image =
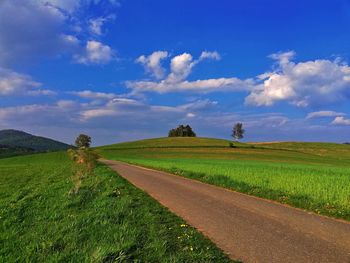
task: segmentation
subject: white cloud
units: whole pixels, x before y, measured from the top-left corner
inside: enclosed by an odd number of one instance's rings
[[[33,3],[40,3],[44,6],[51,6],[53,7],[64,11],[70,13],[74,12],[79,6],[80,2],[80,0],[79,1],[65,0],[32,0]]]
[[[90,5],[100,4],[100,1],[82,0],[78,1],[66,0],[6,0],[0,2],[0,66],[6,67],[10,67],[16,64],[21,63],[36,61],[43,58],[54,58],[65,53],[71,55],[92,52],[79,43],[86,43],[86,39],[91,39],[90,32],[87,25],[81,22],[81,15],[89,16]],[[92,63],[103,61],[109,61],[107,58],[110,47],[101,43],[100,50],[105,55],[104,59],[91,57]],[[113,13],[103,18],[105,22],[113,18]],[[95,23],[95,29],[98,30],[98,23]],[[88,57],[85,64],[91,63]],[[107,1],[102,4],[107,8]],[[108,9],[112,12],[113,9]]]
[[[28,90],[26,94],[30,96],[39,96],[41,95],[46,96],[50,96],[57,95],[57,92],[47,89],[35,89],[33,90]]]
[[[204,100],[194,101],[190,103],[176,106],[150,105],[144,102],[138,100],[127,98],[114,98],[103,103],[104,104],[84,103],[72,100],[60,100],[53,104],[35,104],[0,108],[0,124],[15,127],[18,123],[24,126],[37,126],[46,127],[63,125],[59,128],[76,127],[76,128],[87,127],[96,127],[100,125],[101,128],[106,129],[111,126],[120,128],[123,127],[137,130],[144,126],[147,129],[152,130],[155,122],[160,123],[161,121],[165,133],[167,128],[177,124],[187,118],[192,118],[213,107],[218,103],[214,101]]]
[[[0,68],[0,96],[23,95],[29,95],[33,96],[40,95],[53,95],[57,93],[47,89],[40,89],[42,84],[33,80],[29,75],[21,74],[4,68]]]
[[[92,136],[94,143],[99,144],[108,143],[139,138],[155,137],[165,135],[170,128],[174,127],[187,118],[188,111],[175,107],[153,105],[149,105],[142,102],[130,99],[118,98],[101,105],[97,105],[66,100],[61,100],[54,104],[35,104],[0,108],[0,128],[12,128],[24,130],[45,136],[49,136],[68,142],[73,142],[75,137],[80,133],[84,132]],[[161,128],[154,130],[154,122]]]
[[[246,123],[246,126],[247,128],[252,127],[266,127],[270,128],[271,127],[273,128],[280,127],[284,126],[290,121],[288,117],[276,114],[276,115],[269,116],[265,116],[261,118],[257,119],[252,119],[250,116],[250,121],[249,119]]]
[[[350,95],[350,67],[346,64],[342,63],[338,60],[333,61],[327,60],[318,60],[295,63],[289,60],[294,57],[295,53],[291,51],[286,53],[280,53],[271,55],[271,57],[278,60],[278,66],[277,70],[271,73],[266,73],[259,76],[263,83],[257,84],[252,92],[246,99],[246,103],[259,106],[269,106],[279,101],[286,101],[297,106],[305,107],[309,105],[319,105],[331,103],[344,100]]]
[[[192,55],[188,53],[184,53],[176,56],[171,59],[171,65],[170,63],[171,72],[167,78],[167,82],[174,83],[176,83],[181,81],[185,79],[190,74],[193,67],[196,63],[193,59]]]
[[[75,48],[79,46],[80,42],[78,38],[75,36],[73,35],[63,34],[59,36],[62,38],[63,42],[70,46]]]
[[[89,21],[89,28],[92,33],[96,35],[102,35],[102,27],[105,21],[105,18],[101,17],[93,19],[91,19]]]
[[[203,51],[200,56],[198,60],[194,60],[191,54],[187,53],[184,53],[176,56],[171,59],[170,68],[170,73],[167,77],[167,82],[179,82],[187,78],[191,72],[193,67],[198,63],[203,60],[208,59],[221,60],[220,54],[216,51],[212,52],[207,51]],[[138,58],[136,62],[143,64],[146,70],[158,79],[162,79],[164,76],[164,70],[161,64],[162,60],[168,57],[168,52],[164,51],[154,51],[151,55],[147,56],[143,55]]]
[[[350,67],[339,59],[333,61],[324,59],[296,63],[292,61],[296,54],[294,51],[273,54],[268,56],[276,61],[273,71],[260,74],[254,78],[242,79],[236,77],[187,80],[195,65],[206,59],[220,60],[220,55],[215,51],[213,52],[203,51],[198,59],[193,59],[192,55],[188,53],[184,53],[176,56],[171,59],[170,68],[170,73],[166,76],[163,76],[163,70],[160,66],[159,59],[155,64],[161,73],[157,78],[164,77],[157,81],[143,80],[126,82],[127,87],[133,90],[131,94],[136,94],[142,92],[155,92],[159,93],[176,92],[184,92],[189,91],[195,93],[224,92],[233,92],[246,91],[250,93],[245,99],[246,104],[257,106],[269,106],[273,105],[277,102],[287,102],[298,107],[319,106],[344,101],[350,97]],[[148,61],[148,57],[142,56],[137,60],[146,65]]]
[[[75,58],[75,62],[79,63],[80,64],[106,64],[110,62],[113,58],[113,50],[108,45],[104,45],[104,44],[98,41],[93,40],[89,40],[86,45],[84,53],[81,55],[76,55]]]
[[[19,126],[28,127],[44,126],[49,127],[51,126],[63,128],[71,125],[72,120],[76,118],[75,111],[71,108],[63,107],[62,102],[56,104],[36,104],[16,106],[0,108],[0,120],[2,124],[11,127],[17,127]]]
[[[115,98],[110,102],[113,103],[123,103],[124,105],[131,104],[136,105],[140,103],[136,100],[127,98]]]
[[[70,100],[60,100],[56,103],[58,107],[58,108],[65,109],[73,109],[77,108],[78,104],[76,101]]]
[[[221,56],[220,55],[217,51],[211,52],[207,51],[203,51],[200,56],[199,59],[199,60],[210,59],[217,60],[221,60]]]
[[[103,17],[99,17],[91,19],[89,19],[89,29],[92,34],[99,36],[103,34],[103,32],[102,28],[106,22],[107,22],[110,20],[114,20],[116,16],[114,15],[108,15],[110,16]]]
[[[147,72],[151,73],[155,78],[160,79],[164,77],[164,70],[161,64],[162,60],[168,57],[168,52],[164,51],[156,51],[151,54],[152,55],[147,56],[143,55],[138,58],[137,58],[136,62],[142,64]]]
[[[332,122],[331,124],[336,125],[346,125],[346,126],[350,125],[350,119],[346,119],[345,117],[341,116],[337,116]]]
[[[185,116],[188,118],[193,118],[197,116],[193,113],[189,113]]]
[[[241,112],[235,113],[219,110],[209,110],[218,106],[215,101],[201,100],[175,106],[150,105],[142,101],[126,98],[115,98],[100,105],[69,100],[60,100],[52,104],[35,104],[0,108],[0,128],[16,128],[59,139],[69,142],[73,142],[75,137],[80,133],[84,132],[92,136],[94,143],[99,144],[104,144],[141,138],[166,136],[168,130],[182,123],[191,125],[199,136],[229,138],[232,125],[237,122],[243,122],[246,132],[246,140],[287,140],[296,140],[302,138],[310,140],[329,140],[329,135],[337,141],[346,140],[346,133],[339,133],[340,128],[334,125],[316,127],[308,124],[305,119],[290,119],[280,113],[254,114]],[[350,120],[338,118],[335,124],[348,124]],[[154,122],[160,128],[154,129]],[[271,127],[275,129],[271,134]]]
[[[4,1],[0,3],[0,65],[7,66],[15,63],[19,60],[23,62],[29,59],[45,56],[52,56],[61,46],[62,42],[61,35],[66,17],[60,10],[50,5],[45,5],[39,2],[31,1],[12,0],[10,1]]]
[[[161,106],[157,106],[149,105],[137,100],[124,98],[116,98],[109,101],[103,105],[98,105],[97,107],[90,105],[88,109],[83,109],[80,113],[82,121],[89,121],[92,119],[104,118],[113,116],[115,117],[122,118],[126,117],[131,119],[128,120],[135,120],[141,118],[149,119],[153,119],[153,115],[157,114],[161,112],[169,112],[169,110],[176,112],[183,112],[183,110],[178,109],[174,107]]]
[[[116,116],[118,112],[116,110],[112,109],[91,109],[89,110],[88,110],[81,112],[82,119],[85,120],[89,120],[95,118],[101,117],[105,117]]]
[[[248,90],[252,83],[252,80],[241,80],[237,78],[220,78],[218,79],[211,79],[191,81],[185,81],[173,83],[165,80],[158,82],[146,81],[128,82],[126,83],[127,87],[131,88],[135,92],[155,92],[159,93],[178,92],[208,93],[210,92],[237,91],[241,91]]]
[[[180,108],[187,110],[194,111],[205,111],[211,109],[212,109],[218,105],[218,103],[217,101],[213,101],[208,99],[203,99],[205,100],[197,100],[180,106]]]
[[[330,111],[319,111],[315,112],[312,112],[307,115],[306,119],[318,118],[323,117],[329,117],[340,116],[344,116],[345,114],[340,112]]]
[[[269,57],[277,61],[281,65],[287,65],[296,55],[295,51],[290,51],[286,52],[282,52],[276,53],[269,55]]]
[[[140,92],[156,92],[160,93],[175,92],[181,92],[188,91],[197,93],[201,93],[227,91],[243,91],[251,89],[251,88],[254,83],[252,79],[242,80],[234,77],[230,78],[223,78],[209,79],[190,81],[186,80],[186,79],[192,71],[193,67],[204,59],[213,59],[217,60],[220,59],[220,55],[216,52],[203,51],[199,59],[194,60],[191,54],[185,53],[176,56],[171,59],[170,68],[170,72],[168,76],[159,81],[150,81],[146,80],[136,81],[127,81],[126,84],[128,88],[132,89],[134,94]],[[150,57],[140,56],[137,61],[147,65]],[[156,63],[154,63],[156,69],[160,69],[162,73],[164,72],[162,68],[159,68],[159,60],[155,59]],[[156,53],[158,59],[160,54]],[[164,53],[161,57],[165,57]],[[160,76],[164,74],[158,74]]]
[[[114,98],[118,97],[118,95],[114,93],[113,93],[95,92],[90,90],[86,90],[82,91],[73,91],[69,93],[78,96],[82,98],[91,99],[96,100],[94,99],[99,99],[110,100]]]

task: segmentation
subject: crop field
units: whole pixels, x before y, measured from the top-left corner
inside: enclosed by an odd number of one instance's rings
[[[163,170],[202,181],[253,195],[270,199],[322,214],[350,220],[350,145],[345,145],[329,143],[299,143],[295,142],[267,143],[252,143],[248,144],[234,143],[234,147],[229,147],[229,141],[204,138],[160,138],[105,146],[98,149],[105,158],[118,160]]]
[[[71,164],[65,152],[55,153],[39,154],[8,158],[0,160],[0,262],[229,262],[229,259],[206,238],[179,218],[167,210],[150,197],[130,184],[104,165],[99,165],[95,170],[95,175],[85,179],[78,193],[73,195],[68,194],[72,186],[71,177]]]

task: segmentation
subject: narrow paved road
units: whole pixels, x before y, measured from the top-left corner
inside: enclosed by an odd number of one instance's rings
[[[304,262],[329,262],[350,263],[350,223],[320,216],[269,201],[242,194],[163,172],[152,170],[115,161],[103,160],[104,163],[108,165],[133,184],[146,192],[176,214],[185,219],[188,223],[202,232],[228,254],[231,258],[245,262]]]

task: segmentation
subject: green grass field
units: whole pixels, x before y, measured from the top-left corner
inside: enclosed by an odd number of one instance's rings
[[[0,262],[229,262],[228,258],[207,239],[194,229],[186,225],[184,221],[171,213],[146,194],[134,187],[104,165],[99,165],[95,170],[95,175],[86,179],[77,195],[68,195],[72,185],[70,180],[71,166],[66,153],[56,153],[38,154],[4,159],[0,159]]]
[[[202,138],[159,138],[111,145],[98,148],[100,152],[105,158],[119,160],[163,170],[253,195],[271,199],[322,214],[350,220],[350,145],[345,145],[330,143],[304,143],[292,142],[270,143],[235,143],[233,148],[228,147],[229,142],[225,140]]]

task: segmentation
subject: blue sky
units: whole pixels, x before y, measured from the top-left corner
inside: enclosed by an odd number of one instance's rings
[[[231,129],[234,123],[243,121],[246,131],[245,141],[276,141],[285,140],[350,142],[350,1],[343,0],[325,1],[276,1],[272,0],[220,1],[192,1],[44,0],[5,0],[0,2],[0,129],[14,128],[72,143],[79,133],[86,133],[92,136],[95,145],[152,137],[166,136],[169,129],[181,124],[190,124],[199,136],[230,138]]]

